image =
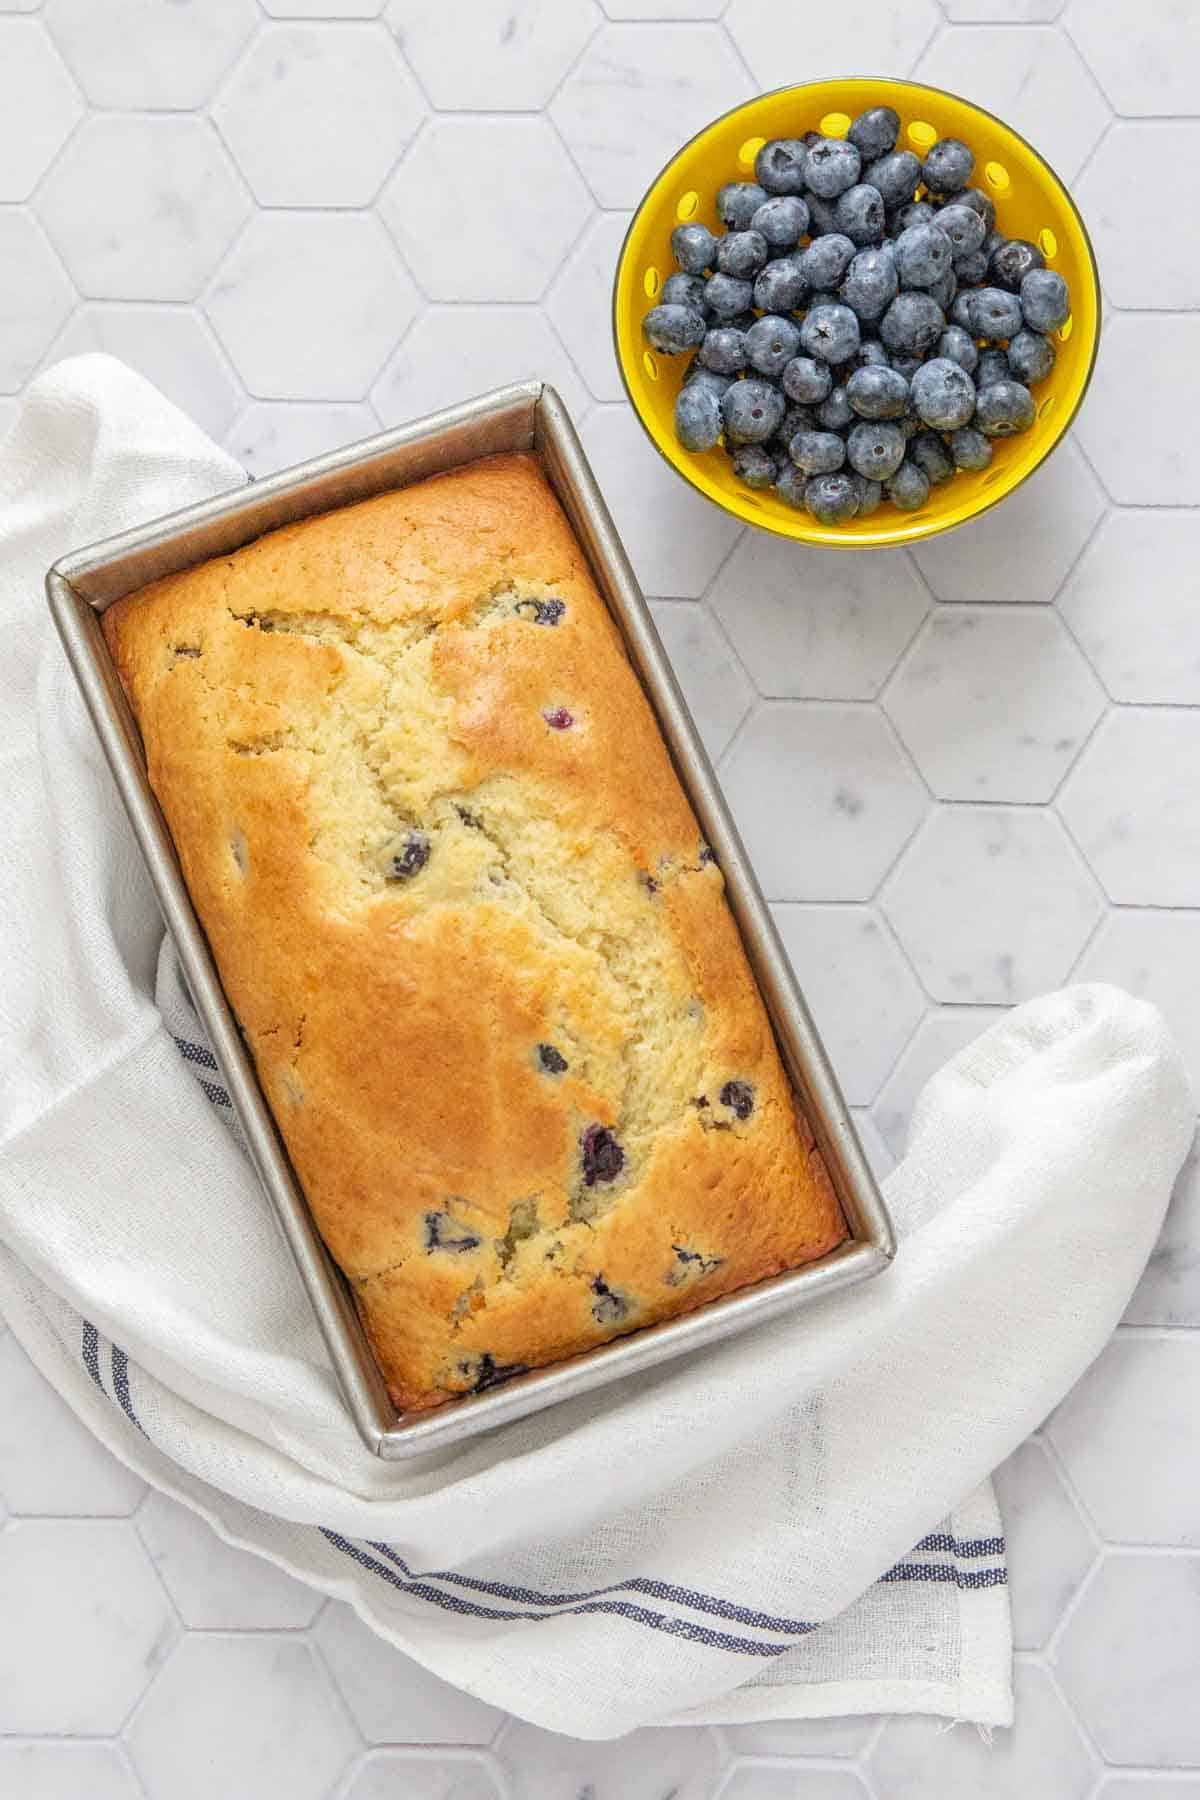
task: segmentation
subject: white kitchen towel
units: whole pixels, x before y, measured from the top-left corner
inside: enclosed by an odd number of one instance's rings
[[[123,815],[45,613],[42,574],[62,551],[243,480],[241,471],[140,380],[104,357],[53,368],[35,384],[0,455],[0,618],[4,623],[5,962],[0,1029],[0,1310],[41,1370],[115,1454],[240,1543],[352,1604],[373,1628],[444,1678],[544,1726],[586,1737],[616,1736],[642,1724],[909,1709],[1002,1724],[1011,1714],[1004,1546],[987,1476],[1085,1369],[1113,1328],[1154,1240],[1193,1126],[1181,1059],[1154,1010],[1106,987],[1078,987],[1013,1011],[932,1080],[918,1106],[908,1157],[886,1184],[901,1243],[892,1271],[795,1316],[455,1449],[389,1468],[365,1453],[348,1419],[298,1280],[232,1127],[221,1082],[181,985]]]

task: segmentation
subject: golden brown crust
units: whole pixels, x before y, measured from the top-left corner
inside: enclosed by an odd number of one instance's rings
[[[294,526],[125,598],[106,613],[103,627],[142,731],[151,777],[229,996],[318,1225],[347,1275],[397,1405],[423,1408],[527,1366],[553,1361],[825,1253],[846,1234],[829,1182],[801,1124],[722,889],[636,678],[566,520],[531,457],[501,456]]]

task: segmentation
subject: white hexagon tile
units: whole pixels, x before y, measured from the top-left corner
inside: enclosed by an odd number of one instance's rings
[[[1180,0],[861,0],[791,7],[758,0],[0,0],[0,433],[35,374],[63,356],[101,349],[140,370],[257,476],[511,379],[549,378],[574,415],[841,1077],[869,1156],[882,1174],[900,1157],[925,1081],[1015,1001],[1072,978],[1118,982],[1164,1009],[1200,1082],[1200,448],[1188,423],[1200,406],[1200,251],[1186,209],[1200,172],[1200,6]],[[196,1517],[137,1481],[84,1432],[0,1329],[0,1796],[30,1800],[773,1800],[1200,1800],[1200,1440],[1193,1401],[1200,1378],[1200,1149],[1183,1170],[1161,1237],[1112,1345],[996,1478],[1011,1548],[1018,1724],[993,1742],[916,1716],[647,1731],[622,1744],[575,1744],[512,1721],[436,1680],[284,1573],[218,1541]],[[905,553],[803,552],[721,515],[670,471],[630,415],[612,349],[609,284],[632,207],[683,139],[760,88],[865,69],[919,77],[978,99],[1031,137],[1073,186],[1095,239],[1108,315],[1095,376],[1073,437],[1018,493],[967,527]]]
[[[278,23],[259,33],[213,108],[216,123],[260,206],[363,206],[373,198],[424,115],[414,79],[382,26],[367,22],[356,24]]]
[[[83,101],[70,74],[38,20],[10,21],[3,40],[5,63],[5,105],[0,115],[0,202],[26,200],[83,115]]]
[[[250,212],[250,200],[210,121],[198,116],[96,114],[86,120],[49,173],[39,198],[38,213],[81,294],[91,298],[187,301],[195,299]]]

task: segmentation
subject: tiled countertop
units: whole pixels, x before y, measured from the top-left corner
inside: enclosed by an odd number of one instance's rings
[[[37,369],[67,353],[102,346],[140,368],[258,473],[513,377],[549,376],[573,410],[758,864],[878,1168],[901,1152],[909,1106],[927,1074],[1007,1004],[1078,975],[1115,980],[1161,1003],[1200,1069],[1200,438],[1200,252],[1188,209],[1200,170],[1200,7],[1183,0],[850,0],[793,7],[764,0],[587,0],[126,0],[0,0],[0,397],[0,425]],[[1053,1420],[1001,1470],[1017,1641],[1017,1726],[994,1743],[917,1718],[649,1733],[609,1746],[573,1744],[510,1721],[439,1684],[367,1634],[350,1614],[240,1553],[108,1459],[0,1334],[0,1796],[38,1800],[710,1800],[1200,1800],[1200,1173],[1183,1176],[1163,1241],[1113,1343]],[[670,151],[711,116],[764,86],[861,69],[909,73],[974,97],[1031,136],[1072,184],[1096,237],[1110,313],[1097,377],[1076,434],[1037,478],[980,523],[909,555],[806,552],[740,530],[666,471],[624,407],[608,341],[608,283],[629,210]]]

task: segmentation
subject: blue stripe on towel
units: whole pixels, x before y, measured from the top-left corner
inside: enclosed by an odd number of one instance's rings
[[[813,1623],[774,1616],[696,1591],[653,1579],[639,1577],[605,1587],[573,1593],[545,1594],[532,1589],[467,1576],[454,1571],[413,1572],[394,1549],[380,1542],[371,1542],[369,1547],[391,1560],[407,1579],[426,1582],[436,1580],[444,1581],[493,1598],[510,1600],[524,1605],[568,1609],[625,1591],[643,1594],[650,1598],[687,1607],[758,1629],[804,1635],[817,1628]]]
[[[134,1410],[130,1396],[128,1359],[126,1353],[114,1344],[111,1351],[111,1359],[113,1390],[119,1403],[129,1419],[143,1436],[147,1435]]]
[[[106,1393],[100,1371],[99,1360],[99,1335],[96,1327],[89,1320],[82,1320],[81,1353],[82,1359],[87,1370],[96,1385],[102,1393]]]
[[[320,1527],[325,1540],[357,1564],[382,1578],[396,1589],[460,1615],[499,1621],[542,1622],[565,1616],[598,1613],[619,1616],[664,1633],[737,1654],[773,1658],[795,1647],[788,1643],[774,1643],[735,1637],[688,1620],[671,1617],[624,1601],[593,1601],[550,1612],[506,1611],[483,1606],[420,1581],[405,1580],[395,1569],[388,1567],[339,1534]]]

